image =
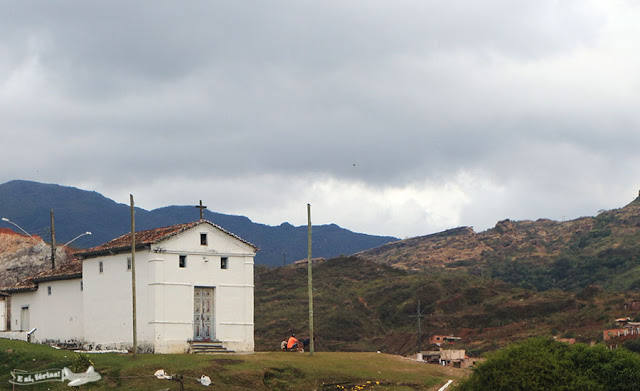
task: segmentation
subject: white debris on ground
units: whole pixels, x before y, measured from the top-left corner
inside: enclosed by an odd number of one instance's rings
[[[89,351],[81,350],[74,350],[75,353],[97,354],[108,353],[116,353],[125,354],[130,353],[126,350],[87,350]]]
[[[209,386],[211,384],[211,380],[208,376],[204,375],[203,374],[199,380],[200,383],[205,386]]]
[[[164,370],[160,369],[155,372],[154,375],[156,378],[161,379],[171,380],[172,378],[172,376],[166,374]]]

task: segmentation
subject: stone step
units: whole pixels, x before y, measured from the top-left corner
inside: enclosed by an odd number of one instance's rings
[[[214,354],[229,353],[233,353],[233,351],[227,350],[221,342],[191,342],[191,352],[195,354]]]

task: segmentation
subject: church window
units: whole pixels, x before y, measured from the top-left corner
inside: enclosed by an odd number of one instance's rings
[[[132,259],[131,257],[127,257],[127,270],[130,271],[132,267]]]
[[[52,288],[51,286],[47,286],[47,294],[50,296],[52,292]]]
[[[200,239],[201,245],[207,246],[206,245],[208,244],[207,239],[207,233],[200,233]]]
[[[103,273],[104,269],[103,271],[103,261],[99,261],[99,273]]]
[[[221,263],[220,265],[221,269],[228,269],[228,257],[221,257]]]
[[[186,255],[180,255],[179,258],[179,267],[182,268],[186,268],[186,265],[187,259]]]

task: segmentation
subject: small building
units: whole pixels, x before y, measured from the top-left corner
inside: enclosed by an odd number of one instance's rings
[[[613,339],[617,339],[627,337],[629,337],[625,339],[631,339],[640,337],[640,322],[632,322],[630,317],[625,317],[623,318],[619,318],[614,321],[618,324],[618,328],[607,329],[603,330],[603,339],[605,342]]]
[[[254,348],[253,277],[253,262],[257,247],[209,221],[201,220],[195,222],[137,232],[135,252],[137,337],[139,352],[178,353],[190,351],[195,343],[206,342],[215,343],[227,351],[252,352]],[[132,273],[131,234],[126,234],[102,245],[77,253],[78,258],[57,269],[43,273],[5,290],[11,294],[10,317],[11,331],[0,333],[0,337],[21,338],[26,331],[36,329],[31,340],[38,342],[78,344],[90,349],[130,349],[133,344]]]
[[[423,351],[418,354],[418,359],[427,363],[437,364],[445,366],[451,366],[457,368],[466,368],[474,365],[482,359],[478,358],[471,358],[467,356],[465,350],[457,349],[459,350],[453,350],[441,349],[436,351]]]
[[[432,335],[429,339],[429,343],[432,344],[436,344],[434,345],[440,346],[443,344],[454,344],[461,339],[460,337],[456,337],[452,335]]]
[[[84,328],[82,307],[83,303],[82,286],[82,263],[78,258],[69,260],[64,264],[53,270],[46,270],[28,279],[5,290],[10,295],[8,316],[10,323],[3,336],[16,339],[27,339],[26,333],[35,328],[38,333],[30,340],[44,343],[52,342],[80,347]]]
[[[576,338],[561,338],[553,337],[554,340],[558,342],[566,343],[567,344],[572,345],[576,343]]]

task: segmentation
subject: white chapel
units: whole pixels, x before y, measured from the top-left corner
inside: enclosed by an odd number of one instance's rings
[[[254,256],[259,248],[205,219],[194,222],[137,232],[135,236],[136,314],[138,351],[153,353],[182,353],[206,348],[207,344],[218,351],[248,352],[254,351],[254,291],[253,278]],[[5,290],[10,296],[7,301],[7,323],[10,329],[0,333],[0,337],[26,339],[28,331],[31,342],[74,344],[90,349],[130,349],[133,345],[132,274],[131,234],[126,234],[102,245],[77,253],[77,258],[56,269],[44,272]]]

